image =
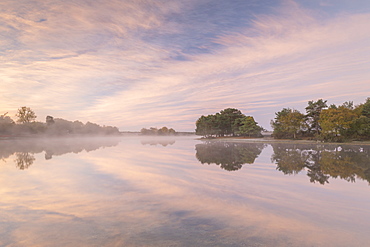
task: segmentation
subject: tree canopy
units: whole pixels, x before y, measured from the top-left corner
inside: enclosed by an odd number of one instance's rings
[[[303,123],[304,115],[297,110],[292,109],[288,108],[285,108],[281,111],[276,113],[275,121],[272,121],[272,127],[274,128],[273,135],[277,138],[291,138],[296,139],[299,133],[303,126]]]
[[[294,139],[299,138],[309,138],[327,141],[367,140],[370,140],[370,98],[367,98],[365,103],[355,106],[352,101],[345,102],[339,106],[331,104],[328,108],[325,100],[320,99],[316,101],[309,101],[306,110],[306,115],[303,114],[296,110],[285,108],[276,114],[275,120],[270,123],[274,129],[273,136],[278,139],[283,138],[290,138]]]
[[[206,137],[206,138],[211,137],[234,136],[239,136],[260,137],[263,129],[261,126],[258,126],[253,117],[244,115],[240,110],[233,108],[226,108],[218,113],[205,116],[201,116],[196,122],[196,134]]]
[[[168,128],[164,126],[165,127],[160,128],[160,129],[152,127],[148,128],[150,129],[142,128],[140,132],[141,134],[142,135],[156,135],[161,136],[176,135],[176,131],[173,129],[172,128],[168,129]]]
[[[33,110],[31,110],[31,108],[25,106],[20,108],[19,108],[17,113],[16,115],[18,118],[17,122],[22,123],[27,123],[34,122],[37,116],[35,114]]]
[[[308,128],[309,132],[319,135],[321,131],[321,127],[319,123],[320,115],[323,109],[327,108],[327,100],[324,100],[320,99],[315,102],[316,101],[310,101],[308,102],[308,106],[305,108],[307,113],[305,117],[306,124]]]

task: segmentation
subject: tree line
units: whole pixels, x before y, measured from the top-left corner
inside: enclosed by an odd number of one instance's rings
[[[51,116],[47,116],[45,122],[40,122],[36,121],[37,117],[35,113],[31,108],[25,106],[18,109],[16,114],[17,120],[15,121],[10,117],[6,113],[0,116],[0,135],[11,136],[43,135],[57,136],[76,135],[116,135],[120,134],[118,127],[106,126],[101,126],[97,124],[89,122],[85,124],[79,121],[70,121],[63,119],[59,118],[55,118]]]
[[[170,129],[164,126],[165,127],[160,128],[160,129],[152,127],[148,128],[150,129],[143,128],[141,129],[140,134],[143,135],[157,135],[161,136],[176,135],[176,131],[174,129],[170,128]]]
[[[205,116],[202,115],[196,122],[196,134],[203,136],[207,138],[213,137],[234,136],[262,137],[261,133],[263,129],[254,119],[252,116],[247,116],[243,114],[240,110],[233,108],[226,108],[218,113]]]
[[[316,101],[309,101],[307,106],[305,115],[297,110],[289,108],[284,108],[275,114],[275,119],[271,121],[271,125],[273,128],[273,137],[279,139],[287,138],[288,139],[294,139],[305,138],[325,141],[340,142],[352,140],[370,140],[370,97],[365,102],[356,106],[350,101],[337,106],[336,104],[327,105],[327,100],[320,99]]]

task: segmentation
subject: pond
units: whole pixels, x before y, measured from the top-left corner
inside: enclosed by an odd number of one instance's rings
[[[243,142],[201,141],[191,137],[155,138],[122,137],[109,139],[92,138],[0,140],[0,246],[314,246],[367,246],[370,241],[370,145],[337,145]]]

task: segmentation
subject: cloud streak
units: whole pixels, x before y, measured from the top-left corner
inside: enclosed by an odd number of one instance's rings
[[[5,111],[15,112],[19,106],[28,105],[37,112],[40,120],[47,115],[117,126],[124,130],[139,130],[143,127],[167,125],[178,130],[193,130],[195,121],[201,114],[212,114],[227,107],[235,107],[252,116],[265,128],[269,128],[269,122],[282,107],[291,107],[303,110],[307,101],[323,98],[337,104],[349,100],[359,103],[363,102],[370,92],[369,70],[370,40],[370,12],[329,14],[323,18],[322,9],[309,9],[298,2],[284,1],[278,6],[267,7],[268,1],[257,4],[254,0],[247,3],[236,2],[227,6],[216,1],[211,9],[205,9],[212,1],[189,2],[185,4],[175,1],[170,4],[160,1],[101,1],[66,1],[57,5],[49,1],[16,1],[3,1],[0,5],[3,10],[0,31],[5,38],[1,41],[2,64],[0,68],[1,97],[0,102]],[[243,14],[237,8],[248,10]]]

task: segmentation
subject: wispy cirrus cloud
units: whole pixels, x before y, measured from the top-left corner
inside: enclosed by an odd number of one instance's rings
[[[47,1],[17,1],[3,1],[0,5],[3,10],[1,32],[3,36],[1,52],[3,61],[0,67],[1,105],[8,111],[15,111],[20,105],[29,105],[39,113],[40,119],[45,115],[116,125],[122,129],[137,130],[143,127],[166,125],[179,130],[192,130],[196,119],[203,114],[211,114],[227,107],[234,107],[254,116],[258,122],[267,128],[276,111],[284,107],[291,107],[303,110],[307,101],[320,98],[329,99],[330,103],[339,103],[350,100],[360,103],[369,95],[369,41],[370,13],[344,13],[327,16],[316,9],[309,9],[293,1],[282,1],[279,6],[274,5],[267,7],[267,2],[246,1],[227,4],[216,1],[173,2],[169,3],[158,1],[101,1],[67,1],[57,4]]]

